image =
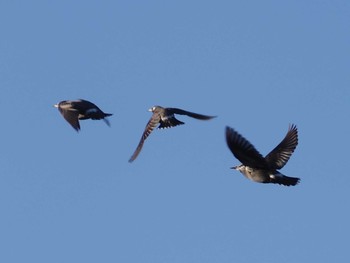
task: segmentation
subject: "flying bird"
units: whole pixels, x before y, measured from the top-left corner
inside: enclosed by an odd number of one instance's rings
[[[79,120],[83,120],[87,119],[98,120],[103,119],[108,126],[110,126],[109,120],[104,117],[107,117],[113,115],[109,113],[105,113],[93,103],[86,100],[78,99],[80,100],[65,100],[58,103],[54,105],[60,112],[67,122],[78,132],[80,128]]]
[[[265,183],[271,183],[289,186],[293,186],[299,183],[300,179],[283,175],[278,170],[284,167],[284,166],[288,161],[295,149],[298,143],[298,133],[296,125],[290,125],[287,133],[284,139],[268,154],[264,157],[258,152],[252,144],[236,131],[232,128],[226,126],[226,141],[229,148],[233,154],[242,164],[231,168],[238,170],[246,177],[254,182]]]
[[[157,126],[158,124],[158,129],[169,128],[184,124],[185,123],[175,118],[175,114],[184,115],[197,119],[202,120],[207,120],[217,117],[215,116],[211,116],[203,115],[187,111],[177,108],[166,108],[159,106],[154,106],[148,110],[154,113],[153,114],[147,124],[141,138],[139,143],[135,151],[129,160],[130,163],[135,160],[139,154],[141,150],[146,139]]]

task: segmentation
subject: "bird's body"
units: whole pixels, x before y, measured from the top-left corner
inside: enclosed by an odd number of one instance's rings
[[[247,166],[241,165],[235,167],[233,168],[239,171],[246,177],[251,180],[255,182],[262,183],[271,183],[280,184],[288,186],[295,185],[299,182],[300,178],[289,177],[282,174],[278,171],[276,170],[272,170],[258,169]]]
[[[241,135],[233,129],[229,127],[226,127],[226,140],[229,148],[233,154],[242,164],[231,168],[238,170],[246,177],[254,182],[279,184],[289,186],[293,186],[299,183],[300,178],[290,177],[284,175],[277,170],[281,169],[286,164],[294,151],[298,143],[298,137],[296,125],[291,125],[285,137],[269,154],[264,157],[258,152],[252,144]]]
[[[105,113],[93,103],[89,101],[80,99],[78,100],[68,100],[62,101],[54,105],[60,112],[65,119],[76,131],[80,130],[79,120],[83,120],[87,119],[98,120],[103,119],[108,126],[110,126],[109,120],[105,118],[107,117],[113,115],[109,113]]]
[[[154,129],[158,126],[158,129],[169,128],[184,124],[185,123],[176,119],[175,114],[186,115],[190,117],[202,120],[208,120],[213,118],[216,116],[211,116],[203,115],[191,112],[176,108],[166,108],[159,106],[155,106],[149,109],[153,114],[146,126],[139,143],[135,151],[129,160],[130,163],[135,160],[139,154],[143,146],[144,142]]]
[[[158,128],[160,129],[169,128],[184,124],[184,122],[177,120],[172,109],[162,108],[160,106],[156,106],[159,108],[153,110],[154,116],[154,120],[157,120],[159,124]],[[150,112],[152,109],[151,107]]]

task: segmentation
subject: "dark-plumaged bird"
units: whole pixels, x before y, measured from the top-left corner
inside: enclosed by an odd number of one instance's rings
[[[239,171],[250,180],[261,183],[270,183],[279,184],[287,186],[293,186],[299,183],[300,179],[283,175],[278,170],[284,167],[284,166],[288,161],[295,149],[298,143],[298,133],[296,125],[290,125],[287,133],[284,139],[268,154],[264,157],[258,152],[252,144],[236,131],[232,128],[226,126],[226,141],[229,148],[233,154],[242,164],[231,168]]]
[[[54,105],[60,112],[67,122],[78,132],[80,128],[79,120],[83,120],[87,119],[98,120],[103,119],[108,126],[110,126],[109,120],[105,118],[107,117],[113,115],[109,113],[105,113],[93,103],[86,100],[78,99],[80,100],[68,100],[62,101]]]
[[[129,160],[130,163],[135,160],[139,154],[143,146],[145,140],[158,125],[158,129],[169,128],[184,124],[185,123],[175,118],[175,114],[184,115],[197,119],[202,120],[209,120],[217,116],[211,116],[203,115],[191,112],[176,108],[166,108],[159,106],[154,106],[148,110],[154,113],[153,114],[147,124],[141,138],[139,143],[135,151]]]

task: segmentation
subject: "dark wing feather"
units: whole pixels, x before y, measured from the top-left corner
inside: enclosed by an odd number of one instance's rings
[[[90,109],[94,108],[98,109],[98,107],[93,103],[89,101],[81,99],[77,99],[79,100],[75,100],[71,101],[71,103],[72,107],[80,111],[84,112]]]
[[[75,110],[68,110],[59,108],[59,110],[62,115],[69,124],[77,131],[81,130],[80,129],[80,126],[78,118],[79,114],[79,112]]]
[[[281,169],[288,161],[295,149],[298,143],[298,134],[297,127],[294,125],[290,125],[287,133],[285,137],[270,153],[266,155],[265,159],[271,169]]]
[[[229,148],[233,154],[243,165],[248,166],[254,168],[260,168],[265,169],[267,166],[266,162],[264,158],[255,148],[252,144],[241,135],[232,128],[226,126],[226,141]]]
[[[144,142],[146,139],[160,122],[160,118],[159,114],[153,114],[146,126],[141,138],[137,147],[133,154],[129,160],[129,162],[133,162],[137,157],[142,149]]]
[[[166,119],[160,119],[160,124],[158,128],[161,129],[174,127],[179,125],[183,125],[185,123],[181,121],[180,121],[173,116],[174,117],[170,117]]]
[[[189,116],[190,117],[202,120],[207,120],[217,117],[215,116],[209,116],[195,113],[191,112],[176,108],[167,108],[166,110],[168,111],[168,115],[174,114],[185,115]]]
[[[78,119],[87,119],[98,120],[103,119],[106,117],[114,115],[110,113],[104,113],[98,106],[91,102],[86,100],[80,99],[75,101],[71,101],[72,108],[77,109],[81,115]],[[110,126],[107,120],[107,125]]]

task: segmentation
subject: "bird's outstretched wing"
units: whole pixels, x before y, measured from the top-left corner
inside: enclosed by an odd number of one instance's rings
[[[290,125],[287,133],[285,137],[270,153],[266,155],[265,159],[271,169],[281,169],[288,161],[295,149],[298,143],[298,133],[296,125],[291,124],[293,125]]]
[[[207,120],[217,117],[215,116],[209,116],[195,113],[187,111],[177,108],[166,108],[170,116],[171,112],[173,114],[186,115],[190,117],[202,120]]]
[[[66,121],[78,132],[79,132],[80,128],[79,119],[78,121],[79,112],[76,110],[70,110],[66,109],[58,108],[60,112]]]
[[[129,162],[133,162],[137,157],[141,151],[144,143],[147,138],[160,122],[160,118],[159,114],[153,114],[146,126],[141,138],[137,147],[133,154],[129,160]]]
[[[248,166],[254,168],[259,168],[266,169],[267,165],[265,160],[263,156],[258,152],[252,144],[236,131],[234,129],[227,126],[226,129],[226,141],[229,148],[233,154],[243,165]]]

